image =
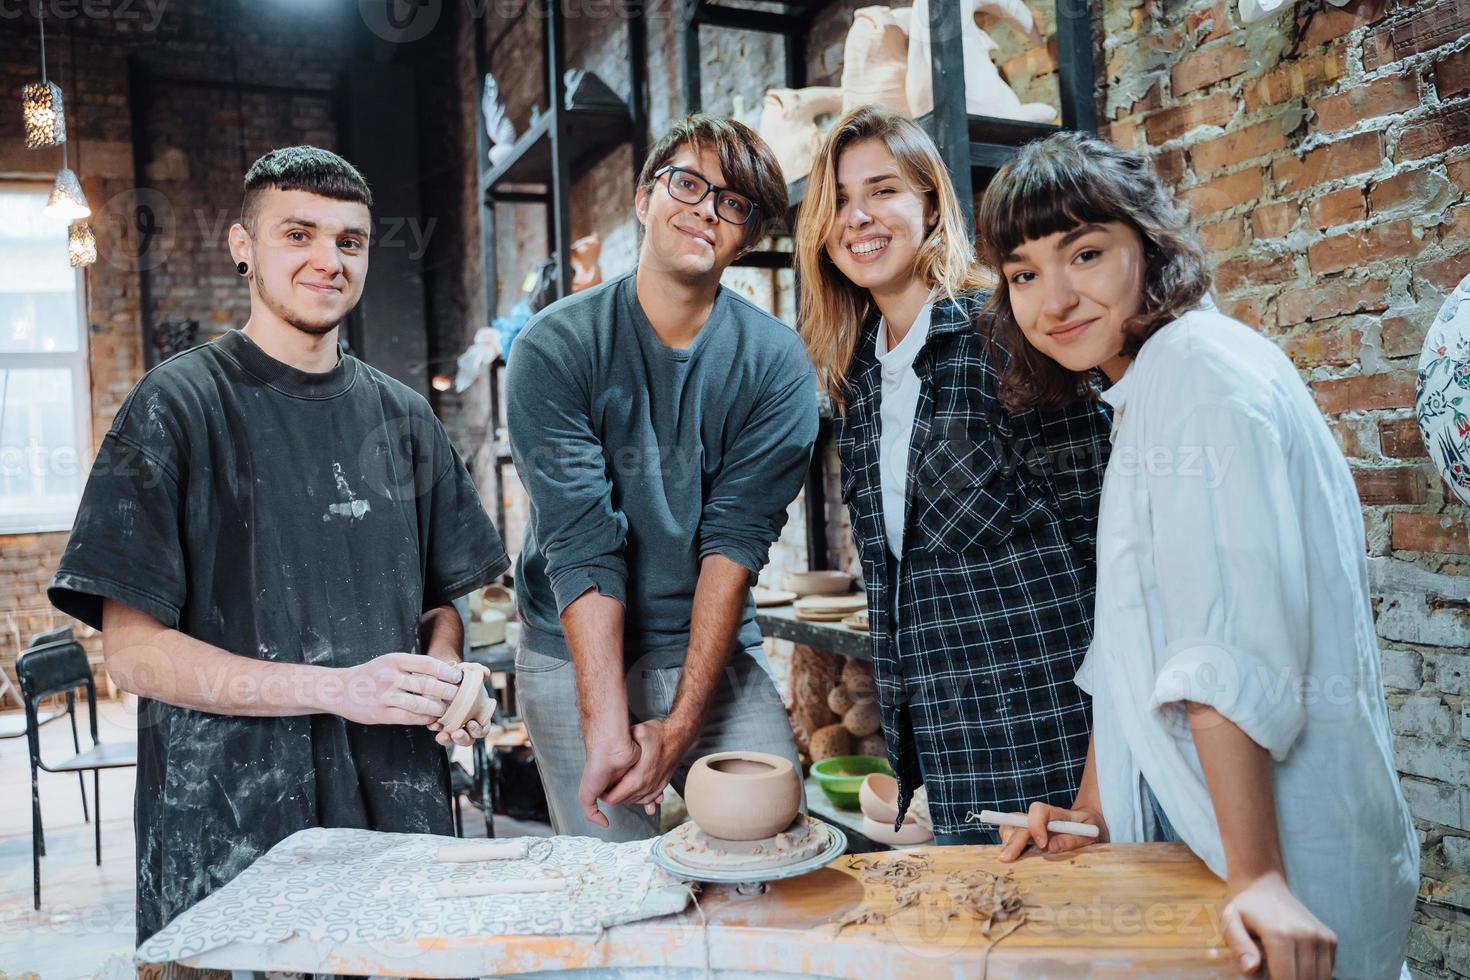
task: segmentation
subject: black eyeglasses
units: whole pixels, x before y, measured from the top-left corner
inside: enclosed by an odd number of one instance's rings
[[[670,165],[661,168],[652,175],[655,181],[667,173],[668,177],[667,185],[670,195],[680,202],[692,205],[700,204],[712,191],[715,195],[715,212],[718,217],[733,224],[740,225],[747,223],[758,205],[744,195],[726,188],[717,187],[699,174]]]

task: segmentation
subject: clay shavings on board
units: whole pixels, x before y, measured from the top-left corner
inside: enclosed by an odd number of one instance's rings
[[[951,871],[938,878],[925,878],[932,869],[931,859],[921,855],[908,855],[889,861],[878,861],[866,856],[849,856],[847,868],[861,872],[858,877],[865,889],[876,888],[893,889],[893,902],[886,907],[864,909],[865,903],[836,921],[838,935],[848,925],[880,925],[901,912],[920,905],[926,896],[947,896],[949,901],[943,912],[946,922],[965,914],[978,920],[981,931],[990,940],[984,953],[987,959],[990,950],[1026,922],[1025,902],[1011,874],[1000,876],[981,870],[961,872]]]

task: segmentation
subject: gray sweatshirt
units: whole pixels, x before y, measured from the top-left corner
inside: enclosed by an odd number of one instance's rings
[[[787,510],[803,483],[818,425],[814,373],[803,345],[792,328],[722,286],[709,317],[688,349],[671,348],[657,338],[638,301],[632,272],[553,304],[531,319],[512,346],[507,373],[507,415],[512,455],[530,502],[531,517],[516,569],[516,587],[526,646],[545,655],[570,659],[559,614],[590,588],[625,605],[625,662],[654,667],[683,662],[701,558],[718,553],[758,574],[787,519]],[[736,643],[741,649],[760,644],[753,600],[748,600]]]

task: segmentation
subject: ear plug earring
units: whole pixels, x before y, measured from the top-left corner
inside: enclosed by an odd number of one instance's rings
[[[236,268],[239,275],[243,277],[248,275],[249,270],[248,263],[242,261],[237,264]]]

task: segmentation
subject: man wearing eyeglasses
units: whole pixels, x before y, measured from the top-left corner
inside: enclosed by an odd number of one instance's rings
[[[789,722],[765,663],[750,590],[803,482],[817,428],[814,372],[794,330],[719,283],[724,270],[785,217],[785,180],[768,146],[738,121],[697,115],[682,120],[650,151],[633,202],[643,233],[636,269],[626,275],[553,304],[527,324],[510,353],[507,383],[509,435],[518,474],[529,494],[531,517],[515,575],[524,634],[516,665],[523,709],[557,832],[621,841],[658,833],[658,804],[668,783],[680,790],[692,762],[720,750],[765,751],[797,759]]]

